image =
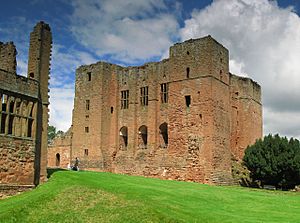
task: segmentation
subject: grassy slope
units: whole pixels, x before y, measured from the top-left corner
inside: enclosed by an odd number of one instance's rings
[[[60,171],[53,174],[49,181],[32,191],[0,201],[0,222],[127,222],[300,222],[300,195],[296,193],[265,191],[261,191],[235,187],[218,187],[185,182],[167,181],[156,179],[119,175],[109,173],[79,172]]]

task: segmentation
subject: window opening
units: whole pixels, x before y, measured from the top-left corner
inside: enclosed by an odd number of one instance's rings
[[[32,137],[33,121],[34,120],[30,119],[28,121],[27,136],[28,137]]]
[[[9,105],[9,112],[12,113],[14,112],[14,101],[11,101]]]
[[[141,94],[140,98],[140,102],[142,106],[148,106],[148,87],[149,86],[140,88],[140,92]]]
[[[188,95],[186,96],[185,97],[186,107],[190,107],[191,103],[191,97],[192,96]]]
[[[13,128],[14,116],[9,116],[8,132],[8,134],[12,135],[13,133]]]
[[[2,113],[1,120],[1,133],[5,134],[3,133],[5,133],[5,129],[6,119],[7,115]]]
[[[86,100],[86,110],[90,110],[90,100]]]
[[[88,156],[88,149],[84,149],[84,155],[87,156]]]
[[[88,79],[88,81],[91,81],[91,72],[89,72],[87,73]]]
[[[188,66],[186,69],[186,77],[189,78],[190,76],[190,68]]]
[[[168,103],[168,85],[167,83],[163,83],[162,85],[161,83],[161,102],[164,103]]]
[[[145,149],[147,146],[147,127],[144,125],[140,127],[139,130],[139,147],[143,149]]]
[[[128,145],[128,128],[125,126],[123,126],[120,130],[120,149],[125,149]]]
[[[88,133],[89,133],[89,127],[85,127],[85,132]]]
[[[121,109],[128,109],[129,105],[129,90],[123,90],[125,91],[121,91]]]
[[[3,94],[2,97],[2,111],[5,112],[6,112],[6,111],[7,107],[6,109],[7,105],[7,96]]]
[[[60,165],[60,155],[58,152],[56,155],[56,166],[59,167]]]
[[[113,114],[113,110],[114,110],[112,106],[110,111],[112,115]]]
[[[161,139],[161,146],[163,147],[167,147],[168,143],[168,127],[167,123],[164,123],[160,125],[159,129],[162,141]]]
[[[32,72],[30,72],[29,76],[30,78],[34,78],[34,73]]]

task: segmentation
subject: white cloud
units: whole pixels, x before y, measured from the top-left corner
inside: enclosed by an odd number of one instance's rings
[[[49,124],[54,126],[59,130],[66,131],[72,125],[70,125],[72,118],[72,112],[74,97],[74,86],[73,84],[71,85],[66,85],[62,87],[58,88],[51,88],[50,93],[50,107],[49,105],[50,113],[50,119]]]
[[[257,81],[262,87],[264,110],[265,108],[264,116],[265,134],[271,132],[291,136],[299,136],[300,119],[295,117],[300,117],[300,105],[299,101],[300,95],[300,20],[297,14],[293,13],[293,8],[279,8],[276,1],[260,0],[215,0],[211,5],[202,10],[194,10],[190,19],[185,21],[185,25],[180,31],[182,40],[199,37],[210,34],[229,49],[230,55],[230,64],[235,72],[245,74]]]
[[[78,41],[86,47],[90,48],[96,52],[98,56],[108,55],[113,59],[121,61],[125,63],[133,63],[162,55],[169,47],[173,43],[172,39],[176,36],[178,28],[178,23],[175,14],[179,11],[180,5],[174,3],[173,8],[176,12],[172,13],[168,12],[168,8],[163,0],[146,0],[142,1],[138,0],[95,0],[85,1],[73,0],[74,13],[71,17],[71,30]]]

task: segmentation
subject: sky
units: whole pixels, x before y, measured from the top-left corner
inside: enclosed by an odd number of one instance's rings
[[[207,0],[1,0],[0,17],[0,42],[13,41],[17,48],[18,74],[26,76],[29,41],[29,35],[36,23],[42,20],[51,26],[53,38],[50,87],[50,125],[54,125],[57,129],[65,131],[71,126],[74,92],[75,70],[81,65],[93,63],[100,60],[125,66],[142,64],[151,61],[159,61],[168,57],[168,50],[171,45],[192,38],[198,38],[210,35],[227,48],[230,53],[230,72],[251,78],[260,84],[262,88],[264,134],[277,133],[284,136],[300,138],[300,0],[215,0],[211,1]]]

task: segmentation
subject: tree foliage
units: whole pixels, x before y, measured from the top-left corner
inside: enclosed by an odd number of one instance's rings
[[[52,141],[55,137],[60,135],[61,137],[64,133],[64,132],[60,130],[57,131],[56,127],[49,125],[48,126],[48,143],[51,143]]]
[[[48,126],[48,143],[50,143],[55,137],[57,133],[56,132],[56,127],[49,125]]]
[[[289,140],[285,137],[281,137],[278,135],[273,136],[269,135],[265,136],[263,140],[257,140],[254,145],[250,146],[246,149],[245,154],[243,161],[246,166],[251,172],[251,176],[253,180],[259,180],[263,184],[268,184],[276,186],[277,188],[288,189],[296,187],[294,186],[300,184],[300,144],[298,140],[292,138]]]

